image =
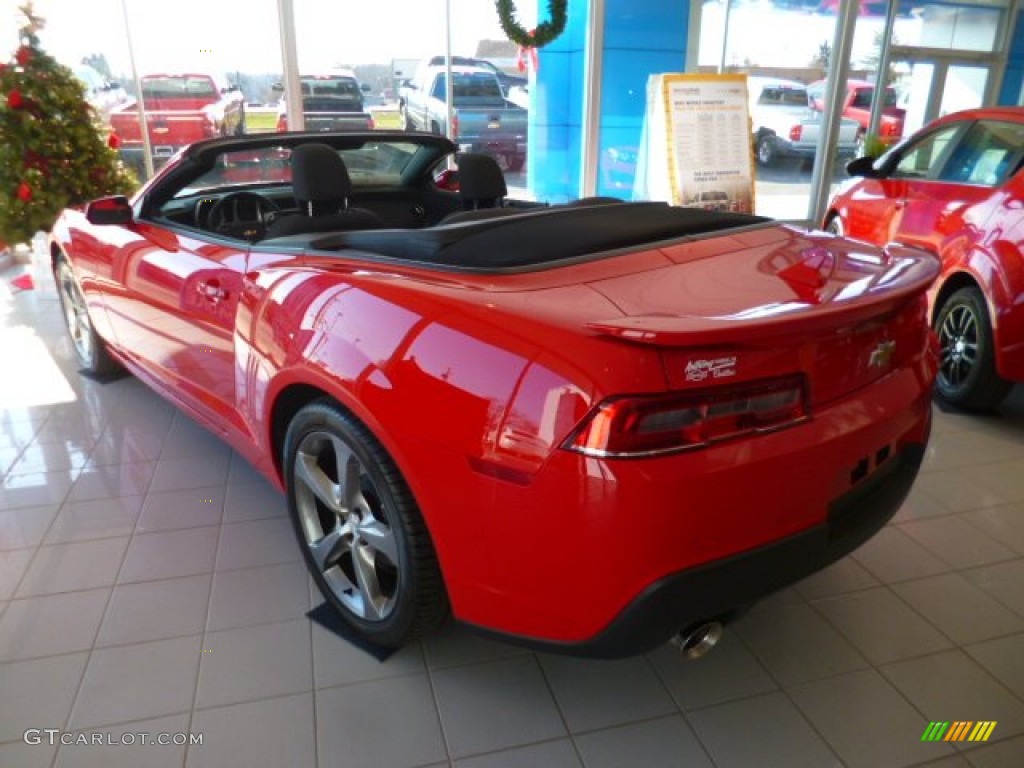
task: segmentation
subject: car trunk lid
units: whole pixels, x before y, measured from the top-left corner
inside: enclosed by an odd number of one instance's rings
[[[925,291],[939,271],[938,261],[924,252],[896,246],[884,250],[824,235],[777,227],[734,238],[749,245],[709,257],[693,243],[662,248],[672,265],[588,283],[621,311],[621,316],[586,323],[591,330],[629,342],[657,347],[661,353],[669,385],[673,390],[742,382],[783,373],[803,373],[811,384],[811,403],[825,403],[863,387],[920,354],[926,342]]]

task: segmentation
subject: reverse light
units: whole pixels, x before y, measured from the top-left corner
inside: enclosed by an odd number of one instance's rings
[[[562,448],[593,457],[630,458],[660,455],[707,446],[716,442],[754,433],[774,431],[801,423],[808,418],[806,385],[803,375],[700,390],[678,394],[609,398],[594,408],[563,444]]]

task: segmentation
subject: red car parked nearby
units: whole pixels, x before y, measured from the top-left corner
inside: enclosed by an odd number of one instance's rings
[[[52,259],[68,327],[84,367],[97,371],[121,364],[225,439],[285,491],[298,540],[315,581],[345,621],[371,641],[393,647],[429,630],[451,613],[465,623],[549,650],[608,657],[645,651],[681,632],[682,646],[702,651],[734,611],[833,562],[874,534],[898,510],[917,473],[928,438],[936,361],[926,318],[926,289],[939,272],[937,259],[918,249],[870,246],[740,213],[592,199],[585,205],[510,205],[499,169],[484,155],[459,155],[460,192],[438,188],[432,179],[456,147],[441,135],[383,132],[267,134],[200,142],[179,155],[131,201],[111,197],[63,214],[53,231]]]
[[[861,128],[857,137],[859,154],[870,123],[871,104],[874,93],[874,83],[862,80],[851,79],[846,82],[845,93],[842,97],[843,106],[842,117],[856,121]],[[897,105],[897,92],[889,85],[885,90],[883,107],[880,121],[878,138],[888,147],[900,141],[904,130],[905,110]],[[819,112],[824,110],[825,80],[819,80],[809,85],[807,89],[812,107]]]
[[[940,118],[877,160],[862,157],[847,166],[851,175],[864,177],[842,190],[831,202],[824,223],[829,231],[879,244],[898,242],[928,249],[942,257],[942,272],[932,291],[932,322],[940,340],[942,359],[937,385],[939,394],[949,402],[971,410],[996,406],[1007,394],[1013,382],[1024,381],[1024,107],[969,110]]]

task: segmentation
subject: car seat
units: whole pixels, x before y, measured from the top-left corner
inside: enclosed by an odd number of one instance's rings
[[[344,162],[336,150],[326,144],[311,143],[297,146],[291,156],[293,191],[301,212],[280,217],[269,224],[265,239],[296,234],[358,229],[371,229],[384,227],[383,222],[372,211],[348,207],[352,189],[352,183]]]

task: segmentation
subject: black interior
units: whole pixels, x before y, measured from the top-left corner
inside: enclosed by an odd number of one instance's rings
[[[358,251],[391,259],[474,270],[498,270],[537,266],[604,252],[690,237],[697,237],[718,231],[769,222],[767,218],[744,214],[675,207],[660,202],[639,202],[576,207],[562,206],[532,210],[501,218],[441,225],[417,230],[387,229],[340,232],[318,237],[286,238],[265,241],[267,246],[331,252]]]

